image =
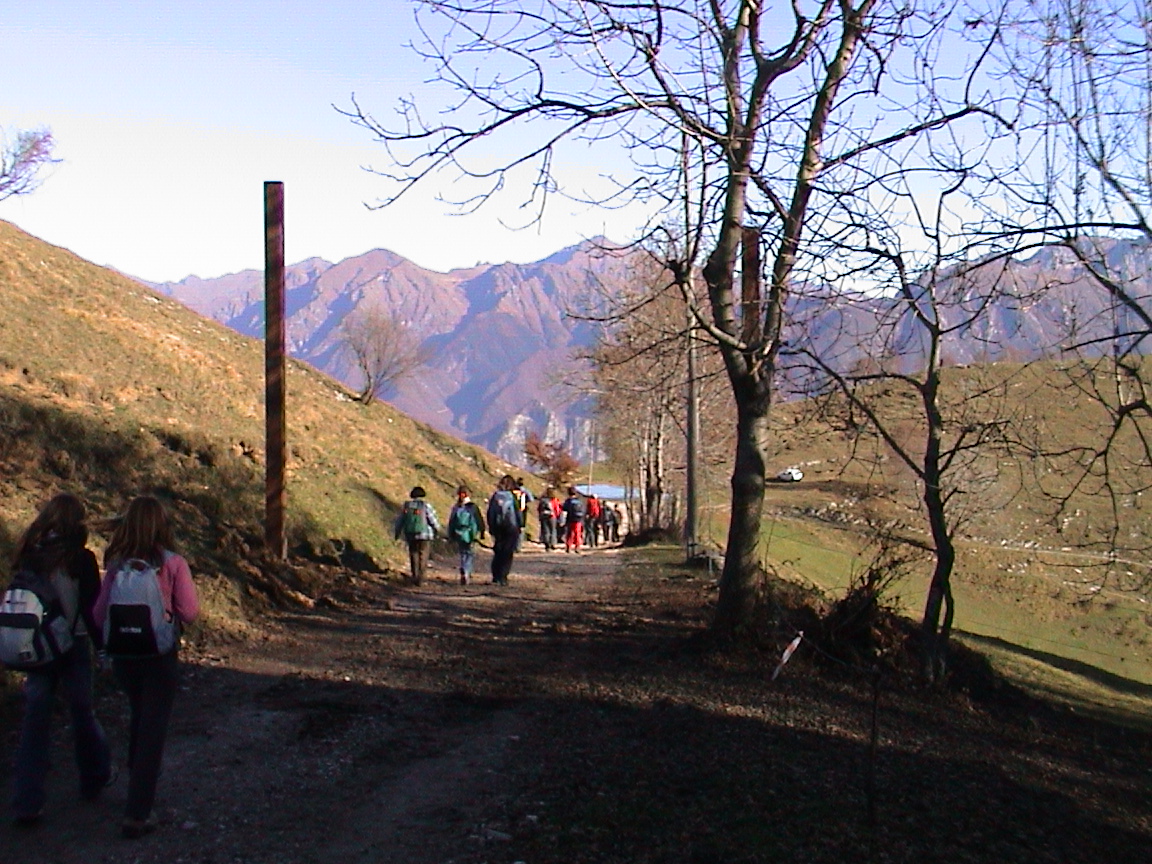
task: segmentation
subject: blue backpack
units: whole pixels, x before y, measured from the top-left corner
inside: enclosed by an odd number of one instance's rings
[[[520,529],[520,523],[515,499],[511,492],[501,489],[493,494],[489,507],[489,528],[495,533],[503,533]]]

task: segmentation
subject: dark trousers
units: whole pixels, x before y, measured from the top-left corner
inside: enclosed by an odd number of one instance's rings
[[[129,819],[145,821],[152,812],[162,762],[163,749],[179,678],[178,654],[174,651],[165,656],[114,660],[115,676],[127,695],[130,708],[130,728],[128,758],[129,778],[125,816]]]
[[[418,585],[422,584],[427,570],[431,547],[431,540],[412,538],[407,538],[407,542],[409,551],[412,580],[414,584]]]
[[[50,726],[56,689],[60,685],[69,708],[74,737],[75,755],[79,775],[80,793],[83,797],[93,797],[101,791],[110,777],[110,750],[104,733],[93,712],[91,651],[89,638],[82,636],[58,663],[49,669],[28,672],[24,685],[25,709],[13,769],[13,813],[17,818],[34,816],[40,812],[46,802],[45,781],[49,768]]]
[[[514,529],[510,531],[493,533],[493,556],[491,567],[493,582],[497,584],[506,584],[510,573],[520,534],[519,530]]]
[[[551,550],[555,548],[558,542],[557,523],[555,517],[540,517],[541,541],[547,550]]]
[[[599,545],[598,523],[593,517],[589,516],[584,519],[584,537],[586,545],[590,547],[595,547]]]

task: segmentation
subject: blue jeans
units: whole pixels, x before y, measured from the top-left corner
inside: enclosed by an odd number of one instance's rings
[[[457,541],[459,556],[459,567],[461,576],[471,578],[473,571],[475,556],[475,552],[472,542]]]
[[[69,652],[51,669],[28,672],[24,686],[25,710],[14,761],[12,810],[15,817],[32,818],[41,811],[46,801],[45,781],[49,766],[50,725],[56,688],[60,685],[70,710],[81,796],[96,797],[111,777],[110,749],[103,730],[93,711],[91,649],[88,637],[79,637]]]
[[[558,545],[558,538],[557,523],[555,517],[540,517],[541,541],[547,550],[552,550]]]

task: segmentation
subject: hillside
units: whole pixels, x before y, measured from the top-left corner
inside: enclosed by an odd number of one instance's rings
[[[1113,422],[1090,393],[1107,391],[1104,378],[1091,385],[1083,368],[1070,363],[1002,363],[949,368],[944,376],[945,414],[953,430],[980,417],[1002,417],[1012,444],[989,450],[950,477],[957,516],[956,627],[1020,658],[1074,672],[1080,685],[1104,684],[1086,698],[1105,702],[1152,685],[1152,569],[1147,555],[1152,542],[1152,522],[1146,502],[1148,474],[1144,444],[1131,425],[1116,434],[1109,462],[1110,487],[1099,469],[1085,475],[1077,465]],[[799,400],[774,407],[771,471],[797,465],[806,475],[801,483],[770,483],[767,487],[761,549],[765,560],[781,574],[839,595],[862,573],[877,550],[876,537],[885,534],[904,540],[906,549],[931,547],[914,474],[865,428],[849,427],[841,406]],[[890,381],[872,393],[881,416],[907,442],[923,441],[923,418],[910,392]],[[727,531],[728,464],[707,464],[701,532],[719,547]],[[932,564],[926,555],[888,589],[888,600],[916,620],[921,615]],[[1063,455],[1041,459],[1039,451]]]
[[[0,320],[0,554],[7,555],[14,537],[44,500],[58,491],[74,491],[87,501],[95,517],[115,515],[132,495],[149,489],[170,500],[195,571],[223,598],[277,590],[279,581],[300,590],[309,576],[287,572],[272,578],[260,556],[263,499],[263,345],[213,322],[123,276],[91,264],[0,221],[0,302],[6,313]],[[418,423],[385,403],[365,407],[352,401],[342,386],[303,363],[289,364],[289,543],[315,558],[367,567],[386,566],[403,558],[386,525],[414,482],[426,486],[435,505],[446,508],[459,481],[486,491],[506,466],[492,455]]]

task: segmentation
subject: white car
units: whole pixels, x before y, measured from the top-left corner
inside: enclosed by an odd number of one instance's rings
[[[800,482],[803,478],[803,473],[799,468],[793,467],[789,467],[779,472],[776,476],[778,481],[787,482]]]

